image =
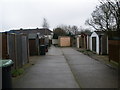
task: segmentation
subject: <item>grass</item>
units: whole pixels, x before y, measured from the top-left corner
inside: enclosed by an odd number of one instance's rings
[[[16,77],[22,75],[24,73],[24,69],[21,68],[19,69],[12,70],[11,74],[12,72],[12,77]]]

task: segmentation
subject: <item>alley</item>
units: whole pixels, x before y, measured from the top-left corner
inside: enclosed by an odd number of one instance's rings
[[[27,70],[27,71],[23,77],[19,78],[18,79],[14,81],[13,86],[15,88],[79,88],[79,87],[76,81],[75,80],[73,75],[69,67],[67,62],[66,61],[60,48],[52,47],[49,50],[49,51],[46,56],[38,56],[32,57],[33,61],[35,58],[36,62],[35,65],[34,65]]]
[[[79,52],[74,50],[75,49],[69,48],[63,48],[62,50],[67,61],[76,79],[76,80],[81,88],[118,88],[118,70],[107,65],[99,61],[93,59]]]
[[[35,59],[37,59],[37,63],[36,61],[35,65],[31,66],[23,76],[14,81],[13,86],[15,88],[117,88],[118,86],[118,81],[117,83],[118,77],[117,70],[109,67],[100,62],[90,58],[77,51],[72,48],[61,48],[52,46],[46,56],[38,56],[32,57],[33,61]]]

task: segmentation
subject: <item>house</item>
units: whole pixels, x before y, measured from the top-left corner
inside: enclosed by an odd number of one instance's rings
[[[37,28],[35,29],[26,29],[14,30],[10,30],[10,32],[15,33],[23,33],[29,36],[29,34],[33,34],[33,33],[39,36],[39,38],[44,37],[46,37],[50,40],[52,40],[52,35],[53,35],[52,31],[47,28],[39,28],[41,29]],[[47,41],[46,40],[46,42],[47,42]]]
[[[44,44],[48,44],[49,45],[51,42],[53,34],[51,30],[48,29],[48,28],[41,28],[39,29],[39,28],[36,28],[36,29],[20,29],[20,30],[10,30],[10,32],[13,32],[13,33],[24,33],[24,34],[27,34],[29,36],[29,34],[35,34],[38,35],[39,39],[42,39],[43,42],[43,37],[44,37],[44,41],[45,43]],[[42,37],[42,38],[41,38]]]
[[[10,32],[15,33],[23,33],[27,35],[29,40],[29,48],[30,56],[37,55],[39,55],[39,49],[40,45],[44,44],[45,45],[49,45],[49,47],[51,42],[52,36],[52,31],[46,28],[40,28],[42,29],[37,28],[35,29],[26,29],[14,30],[10,30]]]
[[[96,52],[98,54],[108,54],[108,36],[104,33],[106,32],[99,31],[95,31],[91,34],[90,39],[90,50]]]
[[[48,36],[50,39],[52,36],[52,31],[47,28],[39,28],[41,29],[37,28],[35,29],[26,29],[14,30],[10,30],[10,32],[15,33],[23,33],[29,35],[27,34],[37,33],[35,34],[40,34],[42,36]]]

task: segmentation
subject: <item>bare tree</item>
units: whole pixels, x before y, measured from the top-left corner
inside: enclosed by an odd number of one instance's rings
[[[108,9],[108,3],[104,3],[106,4],[103,4],[99,6],[96,7],[96,8],[91,15],[92,16],[91,19],[86,20],[85,24],[86,22],[86,24],[91,26],[95,29],[97,30],[101,30],[105,31],[108,30],[106,31],[111,30],[112,30],[112,29],[115,25],[114,17],[113,16],[111,12],[110,11],[110,6]]]
[[[46,18],[43,18],[43,20],[42,27],[45,28],[49,28],[49,25]]]
[[[96,8],[93,12],[91,16],[93,17],[85,21],[87,22],[84,22],[88,25],[92,26],[92,27],[97,30],[112,31],[110,30],[120,31],[120,1],[118,0],[113,1],[109,0],[99,0],[101,4],[100,6],[96,7]]]
[[[108,2],[109,5],[109,7],[107,6],[107,8],[109,8],[111,13],[112,13],[113,16],[114,16],[116,23],[116,26],[115,26],[116,31],[120,31],[120,1],[119,0],[114,0],[113,2],[112,0],[102,0],[100,1],[101,4],[104,4],[105,2]],[[110,9],[109,7],[111,7]]]
[[[58,27],[54,29],[53,32],[53,37],[54,39],[58,39],[59,36],[66,36],[68,34],[65,32],[66,31],[61,28],[58,28]]]
[[[73,27],[72,25],[72,31],[74,35],[77,35],[78,33],[78,27],[74,25]]]
[[[63,29],[66,33],[72,35],[76,35],[78,32],[79,28],[77,26],[73,25],[74,26],[66,25],[60,25],[57,27]]]

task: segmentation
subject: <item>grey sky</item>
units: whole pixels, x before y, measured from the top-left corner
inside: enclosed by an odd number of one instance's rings
[[[40,28],[42,25],[43,18],[46,18],[49,23],[51,29],[56,27],[56,26],[61,24],[70,25],[75,25],[79,27],[81,26],[85,27],[84,23],[86,19],[90,17],[90,15],[94,9],[96,5],[100,4],[99,3],[98,0],[0,0],[1,3],[0,4],[0,24],[2,24],[2,28],[0,25],[0,31],[7,30],[23,28]]]

